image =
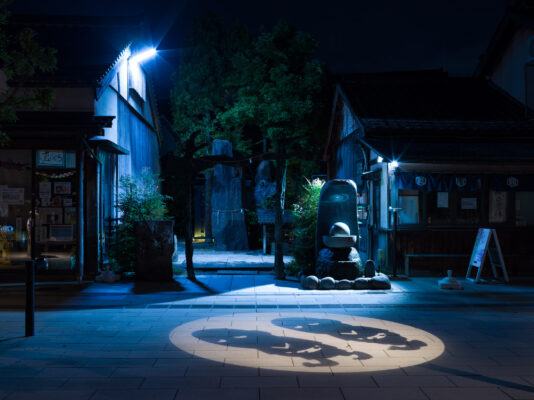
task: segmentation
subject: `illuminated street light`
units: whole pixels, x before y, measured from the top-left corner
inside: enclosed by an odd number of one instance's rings
[[[154,48],[149,48],[145,50],[132,56],[130,59],[131,62],[139,63],[153,57],[157,54],[157,50]]]

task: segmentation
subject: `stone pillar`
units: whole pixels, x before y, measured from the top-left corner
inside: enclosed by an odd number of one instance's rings
[[[212,210],[212,233],[216,250],[248,250],[248,243],[244,212],[242,205],[242,173],[240,169],[235,167],[221,164],[217,164],[214,168],[212,183],[212,196],[211,200]],[[232,156],[232,146],[230,142],[223,140],[214,140],[212,146],[212,154]]]

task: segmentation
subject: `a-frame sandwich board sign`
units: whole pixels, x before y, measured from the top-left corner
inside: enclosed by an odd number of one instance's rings
[[[485,228],[479,228],[470,261],[466,277],[468,279],[478,283],[480,282],[485,259],[488,254],[494,278],[499,279],[497,272],[497,268],[502,269],[502,276],[505,282],[509,283],[509,279],[496,231],[495,229]],[[475,279],[470,278],[471,273],[473,268],[478,269],[476,273]]]

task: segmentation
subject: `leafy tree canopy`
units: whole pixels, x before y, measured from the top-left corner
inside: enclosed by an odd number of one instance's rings
[[[252,123],[260,128],[271,144],[292,138],[302,146],[310,145],[307,136],[311,127],[310,118],[316,104],[316,95],[320,91],[323,73],[321,65],[313,57],[317,42],[308,34],[298,31],[289,23],[282,21],[277,24],[271,32],[264,32],[254,41],[251,51],[238,54],[233,58],[234,72],[229,81],[231,85],[238,88],[236,100],[232,105],[221,117],[224,122],[232,121]]]
[[[5,132],[1,131],[1,125],[16,122],[17,118],[16,109],[47,109],[53,102],[53,91],[49,88],[29,88],[24,85],[38,73],[45,73],[53,71],[56,67],[55,50],[38,44],[36,32],[29,28],[25,28],[16,31],[9,24],[10,15],[8,7],[12,0],[0,0],[0,138],[0,146],[6,145],[9,139]]]
[[[228,84],[228,78],[232,70],[232,59],[238,54],[248,51],[252,41],[252,37],[249,31],[243,25],[235,24],[229,28],[225,28],[217,14],[209,13],[201,16],[194,21],[191,34],[183,51],[178,70],[174,77],[174,87],[171,93],[174,127],[181,136],[182,142],[188,139],[196,132],[201,132],[197,137],[197,141],[203,143],[209,142],[210,138],[217,138],[230,140],[236,148],[243,150],[247,148],[249,143],[242,135],[242,124],[221,124],[219,117],[230,105],[234,99],[235,88]]]

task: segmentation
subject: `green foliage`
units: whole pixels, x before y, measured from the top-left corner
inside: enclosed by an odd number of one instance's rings
[[[302,186],[303,190],[297,202],[293,204],[294,222],[294,227],[290,234],[294,239],[293,250],[293,254],[295,261],[293,265],[288,265],[285,272],[289,275],[297,275],[300,270],[310,272],[315,269],[315,241],[317,217],[317,211],[320,193],[325,181],[319,179],[315,179]]]
[[[16,122],[17,118],[16,110],[21,108],[30,109],[48,109],[52,104],[54,95],[52,89],[39,87],[30,88],[26,87],[27,82],[38,73],[47,73],[53,71],[56,67],[56,50],[39,45],[34,30],[27,28],[14,32],[10,26],[8,30],[10,14],[7,9],[12,0],[0,0],[0,68],[5,78],[7,86],[5,90],[0,93],[0,126],[3,124]],[[9,139],[5,132],[0,130],[0,148],[8,143]]]
[[[282,21],[275,26],[272,32],[264,32],[254,41],[250,51],[235,54],[233,58],[234,71],[229,80],[231,85],[238,88],[236,100],[229,109],[219,117],[225,126],[233,121],[235,125],[247,122],[259,127],[271,144],[302,135],[301,145],[306,146],[306,134],[310,128],[308,118],[312,113],[316,104],[316,94],[320,91],[323,71],[321,65],[312,57],[316,47],[316,41],[308,34],[298,31],[289,23]]]
[[[192,28],[192,33],[181,56],[179,68],[174,77],[174,86],[171,93],[174,127],[181,136],[182,142],[186,140],[195,132],[200,131],[197,141],[208,144],[211,138],[225,139],[232,142],[234,149],[244,151],[248,149],[250,143],[242,134],[242,124],[222,124],[218,116],[230,106],[234,96],[234,89],[228,83],[228,77],[232,70],[232,59],[241,52],[247,51],[252,39],[250,33],[244,26],[236,24],[229,28],[224,28],[219,16],[210,12],[201,16],[194,21]]]
[[[116,206],[120,213],[119,223],[116,229],[115,239],[110,248],[110,254],[112,261],[112,268],[124,271],[133,271],[135,266],[135,235],[134,231],[135,223],[139,221],[162,220],[168,220],[167,209],[165,202],[169,196],[162,195],[159,191],[159,180],[157,175],[150,173],[146,168],[139,176],[125,175],[120,178],[120,189]]]

